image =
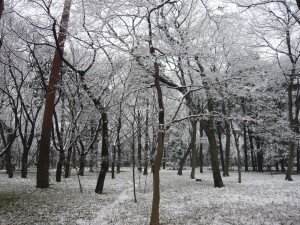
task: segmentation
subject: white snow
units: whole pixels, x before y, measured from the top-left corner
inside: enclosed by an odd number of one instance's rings
[[[35,171],[30,171],[28,179],[20,179],[20,173],[16,172],[14,178],[8,179],[4,171],[0,171],[0,224],[80,224],[85,225],[89,224],[100,225],[112,224],[119,225],[135,225],[149,224],[152,200],[152,174],[145,176],[137,174],[136,182],[137,198],[138,203],[134,203],[133,192],[132,173],[130,169],[123,168],[122,172],[116,175],[116,179],[111,179],[109,172],[107,175],[103,195],[95,194],[94,190],[98,174],[86,172],[86,176],[80,178],[84,193],[80,194],[77,177],[74,173],[72,177],[64,180],[57,184],[52,176],[50,188],[43,190],[35,188]],[[190,225],[194,224],[247,225],[254,224],[275,225],[300,224],[300,175],[293,175],[294,182],[284,181],[284,174],[273,175],[269,172],[259,173],[242,173],[242,184],[237,184],[237,173],[233,171],[230,177],[223,178],[225,188],[213,188],[212,170],[205,169],[203,174],[197,173],[197,178],[202,178],[201,182],[189,179],[190,170],[183,170],[183,176],[176,175],[178,171],[170,170],[161,170],[161,195],[160,218],[161,224]],[[55,172],[50,172],[54,176]]]

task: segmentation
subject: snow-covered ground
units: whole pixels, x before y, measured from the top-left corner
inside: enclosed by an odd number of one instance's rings
[[[111,179],[111,173],[107,174],[105,185],[104,194],[100,195],[94,193],[98,174],[86,172],[86,176],[80,178],[84,192],[80,194],[77,176],[74,175],[60,183],[56,183],[53,176],[50,189],[43,190],[35,188],[35,171],[30,171],[28,179],[21,179],[17,171],[14,178],[8,179],[4,171],[0,171],[0,225],[15,224],[62,224],[103,225],[107,224],[122,225],[136,225],[149,224],[152,196],[152,175],[146,176],[136,174],[137,203],[134,203],[133,193],[132,170],[123,168],[122,172],[116,175],[116,179]],[[300,175],[293,175],[294,182],[285,181],[283,174],[272,175],[268,172],[262,173],[242,173],[242,184],[237,184],[237,173],[232,171],[230,177],[222,178],[226,188],[213,188],[212,172],[206,168],[203,174],[198,173],[196,178],[202,178],[201,182],[189,179],[190,170],[183,170],[183,176],[176,175],[178,171],[170,170],[161,170],[161,199],[160,220],[162,224],[182,225],[201,224],[205,225],[218,224],[223,225],[227,224],[280,225],[295,225],[300,224]]]

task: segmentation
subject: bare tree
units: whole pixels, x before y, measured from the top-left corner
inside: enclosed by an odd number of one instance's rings
[[[63,11],[59,33],[57,40],[57,49],[56,49],[51,70],[48,88],[46,96],[45,110],[43,120],[41,137],[37,170],[37,188],[49,188],[49,163],[50,143],[52,123],[52,118],[54,110],[54,105],[55,95],[59,74],[62,61],[61,56],[64,51],[64,46],[67,33],[67,29],[68,25],[72,0],[65,0],[64,4]],[[55,28],[56,24],[54,21],[53,28],[53,32],[55,36],[56,34]]]

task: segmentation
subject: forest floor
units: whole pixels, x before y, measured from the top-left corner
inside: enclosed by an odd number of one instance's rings
[[[28,179],[21,179],[19,171],[15,173],[14,178],[8,179],[4,171],[0,171],[0,225],[43,224],[51,224],[56,225],[60,224],[103,225],[109,224],[113,225],[136,225],[149,224],[152,199],[152,174],[147,176],[136,174],[136,187],[137,203],[134,203],[133,193],[132,170],[123,168],[122,172],[116,175],[116,179],[111,179],[111,173],[107,174],[103,194],[94,194],[98,173],[86,172],[84,177],[80,177],[83,193],[79,192],[79,183],[74,171],[71,178],[65,179],[60,183],[55,182],[55,177],[51,177],[51,184],[49,189],[35,189],[35,170],[30,170]],[[242,173],[242,183],[238,184],[237,172],[231,172],[231,176],[223,178],[225,188],[213,188],[212,170],[205,169],[203,174],[197,173],[197,177],[203,181],[196,181],[189,178],[190,170],[184,170],[182,176],[176,175],[178,171],[170,170],[161,170],[161,197],[160,220],[163,225],[227,225],[261,225],[300,225],[300,175],[293,175],[294,182],[284,181],[284,174],[273,175],[269,172],[259,173]],[[51,171],[52,176],[55,176],[55,172]]]

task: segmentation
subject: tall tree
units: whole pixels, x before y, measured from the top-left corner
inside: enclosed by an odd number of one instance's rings
[[[50,144],[52,124],[52,118],[54,110],[54,106],[55,96],[59,75],[61,65],[62,61],[62,55],[64,51],[64,47],[67,31],[69,21],[70,11],[72,0],[65,0],[63,10],[59,32],[58,37],[56,40],[57,48],[54,55],[50,76],[46,97],[45,109],[44,114],[42,128],[41,139],[39,149],[39,156],[37,168],[37,175],[36,180],[37,184],[37,188],[49,188],[49,164]],[[56,22],[54,22],[53,27],[53,33],[56,38],[56,32],[55,30]]]

